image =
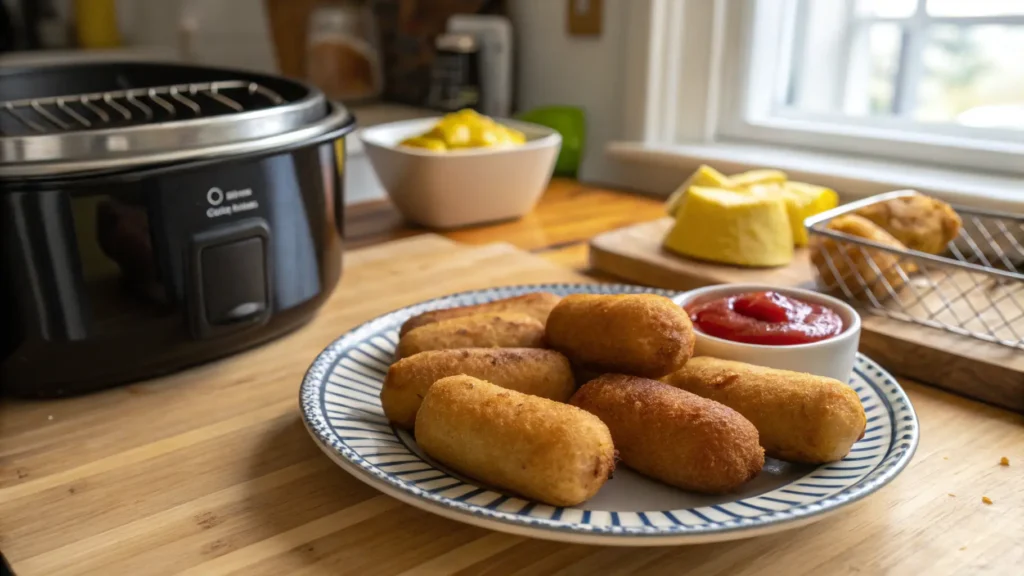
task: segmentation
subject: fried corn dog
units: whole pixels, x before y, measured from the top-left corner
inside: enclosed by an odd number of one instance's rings
[[[569,405],[503,388],[469,376],[460,375],[440,379],[430,387],[416,417],[415,436],[417,443],[428,455],[455,470],[487,483],[554,506],[574,506],[594,496],[614,470],[614,448],[608,428],[595,416]]]
[[[666,383],[729,406],[750,420],[758,430],[761,444],[769,456],[785,460],[808,463],[824,463],[839,460],[846,456],[853,444],[863,436],[866,423],[865,412],[855,391],[837,380],[825,377],[758,366],[708,357],[695,357],[680,370],[662,379]]]
[[[528,315],[544,324],[551,310],[559,301],[561,297],[545,292],[535,292],[476,305],[429,311],[410,318],[402,326],[399,333],[401,337],[411,330],[424,325],[447,319],[485,313],[520,313]]]
[[[575,364],[581,367],[606,372],[618,372],[656,378],[680,368],[693,353],[695,338],[691,321],[683,309],[666,297],[648,294],[607,295],[575,294],[567,296],[551,311],[546,328],[546,338],[549,346],[563,353]]]
[[[391,366],[384,381],[380,397],[385,416],[397,426],[411,430],[423,398],[432,384],[441,378],[462,374],[482,379],[501,387],[565,403],[576,388],[568,359],[556,351],[531,348],[472,348],[425,351],[400,360]]]
[[[811,245],[811,261],[818,271],[822,285],[829,290],[837,289],[843,283],[858,297],[864,295],[863,281],[877,298],[885,298],[888,294],[886,283],[896,292],[906,284],[900,273],[898,256],[877,249],[862,247],[848,243],[840,243],[830,238],[815,236]],[[855,214],[847,214],[835,218],[827,224],[829,229],[874,241],[887,246],[900,249],[906,248],[902,243],[872,221]],[[904,266],[906,274],[916,272],[917,268],[910,260]]]
[[[622,462],[641,473],[682,489],[714,494],[730,492],[756,476],[764,465],[764,451],[758,443],[758,433],[754,426],[737,412],[721,404],[653,380],[633,376],[606,374],[582,386],[573,396],[570,403],[596,415],[608,426]]]
[[[509,347],[540,348],[544,343],[544,324],[532,317],[524,314],[514,313],[493,314],[493,313],[458,317],[443,320],[415,328],[400,338],[396,353],[398,358],[404,358],[423,351],[430,350],[468,348],[494,348]]]

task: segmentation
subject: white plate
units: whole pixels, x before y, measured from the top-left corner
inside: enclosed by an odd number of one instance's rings
[[[703,496],[672,488],[620,466],[596,497],[575,508],[558,508],[507,495],[452,472],[425,456],[411,435],[390,426],[379,403],[379,390],[393,355],[398,329],[407,318],[429,310],[480,303],[536,291],[547,291],[562,295],[572,293],[659,293],[673,298],[679,294],[631,285],[587,284],[556,284],[507,287],[467,292],[431,300],[380,316],[345,334],[321,352],[305,376],[299,396],[306,426],[315,440],[336,463],[367,484],[406,503],[449,518],[495,530],[543,539],[602,545],[674,545],[738,539],[785,530],[813,522],[880,489],[907,466],[918,444],[919,432],[917,418],[907,396],[893,378],[867,357],[859,356],[850,384],[858,392],[867,414],[867,432],[844,460],[815,468],[767,458],[763,472],[738,493],[724,496]]]

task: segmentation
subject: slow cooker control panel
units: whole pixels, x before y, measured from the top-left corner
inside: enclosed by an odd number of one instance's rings
[[[270,277],[268,252],[269,244],[269,229],[262,220],[254,220],[206,231],[194,238],[191,246],[190,327],[195,338],[209,338],[250,326],[262,324],[268,319],[271,310]]]

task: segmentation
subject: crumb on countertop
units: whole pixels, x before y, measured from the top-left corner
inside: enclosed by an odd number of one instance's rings
[[[965,546],[963,546],[958,550],[963,551],[967,549],[967,547]]]
[[[993,504],[993,502],[989,497],[985,496],[982,497],[982,502],[985,504],[989,505]]]
[[[944,456],[943,459],[944,460],[948,460],[949,458],[948,456]]]
[[[52,421],[53,419],[53,415],[48,415],[47,417],[48,421]]]
[[[1000,458],[999,465],[1002,466],[1009,466],[1010,464],[1009,460],[1006,456]]]
[[[955,497],[955,494],[951,493],[947,493],[948,496],[951,497]]]

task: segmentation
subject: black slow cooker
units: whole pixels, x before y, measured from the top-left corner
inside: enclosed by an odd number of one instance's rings
[[[10,395],[50,397],[84,392],[173,371],[248,348],[296,328],[309,319],[335,286],[341,271],[343,193],[341,139],[355,127],[354,117],[311,87],[283,78],[231,70],[147,63],[106,63],[87,65],[0,69],[0,390]]]

